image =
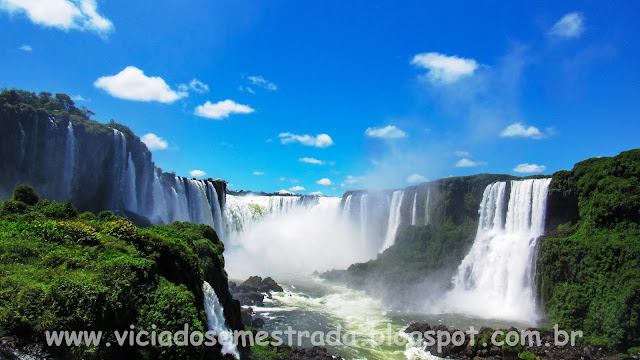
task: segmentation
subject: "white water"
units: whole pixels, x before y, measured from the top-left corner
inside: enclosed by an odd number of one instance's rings
[[[350,221],[351,215],[351,208],[352,196],[354,195],[348,195],[344,203],[342,213],[343,211],[343,216],[345,219],[345,221]]]
[[[233,340],[233,333],[226,324],[223,307],[218,298],[214,290],[209,283],[205,281],[203,284],[204,300],[204,305],[207,317],[209,331],[214,331],[219,337],[223,345],[221,350],[222,354],[228,354],[233,355],[236,359],[240,358],[237,348]]]
[[[76,141],[73,126],[69,121],[67,129],[67,136],[65,152],[64,180],[64,184],[66,187],[66,193],[67,199],[71,199],[72,195],[73,183],[74,170],[76,154]],[[22,133],[22,137],[24,138],[24,132],[20,124],[20,129]],[[23,155],[25,153],[21,150]]]
[[[224,213],[224,220],[227,231],[227,239],[225,257],[227,261],[227,269],[232,277],[243,278],[253,275],[274,276],[284,280],[295,274],[308,274],[313,272],[347,267],[354,263],[369,259],[360,242],[358,226],[350,221],[344,221],[344,210],[340,207],[341,199],[332,197],[321,197],[314,199],[306,199],[296,196],[239,196],[227,195],[227,201]]]
[[[367,204],[368,194],[363,194],[360,199],[360,236],[363,249],[367,247],[367,237],[368,215],[368,211]]]
[[[429,188],[427,192],[427,197],[425,205],[425,225],[429,225],[431,222],[430,202],[431,200],[431,188]]]
[[[129,152],[127,162],[127,166],[125,176],[125,185],[126,189],[125,206],[129,211],[137,212],[137,208],[138,206],[137,202],[136,179],[136,172],[135,165],[133,161],[131,156],[131,152]]]
[[[480,218],[476,238],[470,251],[459,266],[457,274],[453,280],[453,289],[446,297],[445,311],[463,313],[485,318],[506,319],[534,323],[538,320],[538,316],[533,285],[533,265],[535,249],[538,237],[543,234],[548,190],[551,179],[531,179],[519,181],[511,181],[511,188],[505,220],[506,182],[493,183],[485,189],[480,207]]]
[[[404,191],[399,190],[393,192],[391,203],[389,210],[388,225],[384,243],[382,247],[379,252],[382,252],[394,244],[397,230],[401,222],[401,208],[402,202],[404,195]]]
[[[412,208],[412,216],[411,225],[416,225],[417,221],[417,210],[416,206],[417,202],[417,191],[414,195],[413,203]]]

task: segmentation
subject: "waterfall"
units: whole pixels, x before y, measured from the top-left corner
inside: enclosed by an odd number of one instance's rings
[[[394,244],[395,240],[396,233],[401,221],[401,207],[404,195],[404,191],[399,190],[393,192],[391,203],[389,210],[388,224],[387,231],[383,245],[379,252],[382,252]]]
[[[226,324],[226,320],[224,314],[224,309],[217,296],[214,290],[209,283],[205,281],[203,284],[204,302],[208,325],[208,330],[213,332],[218,336],[218,340],[222,345],[221,351],[223,355],[229,354],[234,356],[238,360],[240,357],[234,339],[233,333]]]
[[[366,245],[367,235],[367,223],[368,211],[367,204],[368,194],[363,194],[360,199],[360,230],[361,242],[364,249]]]
[[[120,199],[122,194],[126,194],[124,181],[126,168],[128,160],[126,149],[126,138],[123,133],[116,129],[113,129],[113,147],[114,151],[113,162],[113,167],[114,171],[113,176],[113,180],[112,209],[119,209],[122,205]]]
[[[26,135],[23,127],[20,121],[18,121],[18,127],[20,132],[19,145],[19,156],[17,164],[20,166],[22,165],[25,155],[25,151]]]
[[[211,211],[212,215],[213,227],[217,230],[219,238],[224,241],[225,236],[224,233],[224,229],[222,219],[222,209],[219,201],[217,192],[214,186],[210,182],[206,182],[207,197],[209,198],[209,204]]]
[[[72,199],[73,179],[75,162],[76,154],[76,141],[73,126],[71,122],[69,121],[67,129],[67,135],[65,153],[64,178],[64,185],[66,189],[66,199]],[[21,127],[22,132],[24,136],[24,133]]]
[[[511,182],[505,218],[507,184],[503,181],[486,186],[479,211],[480,215],[476,238],[471,249],[460,265],[453,279],[453,289],[447,296],[449,305],[454,311],[472,314],[476,316],[536,322],[538,317],[533,286],[533,273],[534,253],[538,237],[543,234],[548,190],[551,179],[531,179]]]
[[[343,218],[346,220],[344,221],[349,221],[349,220],[351,216],[351,207],[352,195],[348,195],[346,199],[345,200],[343,208]]]
[[[154,168],[154,176],[152,184],[152,192],[153,202],[152,219],[154,222],[167,224],[169,220],[169,208],[165,196],[165,192],[163,187],[158,177],[157,173]]]
[[[125,183],[126,187],[125,198],[126,209],[133,212],[137,212],[137,202],[136,179],[136,172],[135,165],[133,161],[131,156],[131,152],[129,152],[128,156],[126,172],[125,173]]]
[[[430,200],[431,196],[430,197],[431,189],[430,187],[427,192],[427,196],[425,206],[425,225],[429,225],[431,222],[430,204]]]
[[[411,225],[416,225],[417,221],[417,213],[416,209],[417,199],[417,191],[414,195],[413,203],[412,208],[412,216]]]

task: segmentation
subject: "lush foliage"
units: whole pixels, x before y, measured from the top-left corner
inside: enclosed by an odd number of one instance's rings
[[[624,348],[640,345],[640,149],[622,153],[616,157],[591,159],[578,163],[572,171],[556,172],[549,194],[573,200],[578,209],[579,217],[578,221],[561,225],[544,239],[542,243],[538,282],[541,288],[541,297],[551,323],[558,323],[563,327],[584,331],[588,341],[597,344],[618,346]]]
[[[198,254],[202,252],[217,259],[222,257],[223,248],[213,229],[207,226],[183,223],[140,229],[124,219],[105,212],[96,217],[92,214],[78,214],[71,204],[63,204],[42,200],[32,205],[27,204],[17,198],[3,202],[0,220],[0,336],[14,335],[42,342],[45,330],[100,330],[105,332],[103,344],[107,341],[115,343],[114,330],[129,330],[131,324],[138,330],[152,331],[154,324],[159,331],[180,331],[186,322],[194,330],[206,331],[206,317],[204,313],[202,288],[203,272]],[[61,349],[62,356],[77,358],[101,358],[122,356],[126,358],[198,358],[204,354],[204,347],[107,347],[102,345],[97,348],[85,346],[69,349]]]

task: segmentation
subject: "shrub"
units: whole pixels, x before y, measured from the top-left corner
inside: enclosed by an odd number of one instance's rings
[[[39,200],[39,196],[33,187],[26,185],[22,184],[17,186],[14,190],[13,195],[13,199],[16,200],[21,201],[28,205],[35,205]]]
[[[0,216],[4,216],[12,214],[24,214],[27,209],[27,204],[18,200],[10,199],[3,202],[0,206]]]

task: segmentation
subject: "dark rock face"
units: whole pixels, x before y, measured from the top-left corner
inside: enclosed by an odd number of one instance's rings
[[[270,277],[262,279],[260,276],[252,276],[242,283],[238,285],[234,284],[230,287],[234,298],[238,300],[242,305],[249,306],[263,306],[265,294],[269,297],[271,292],[282,292],[283,288],[279,285]]]

